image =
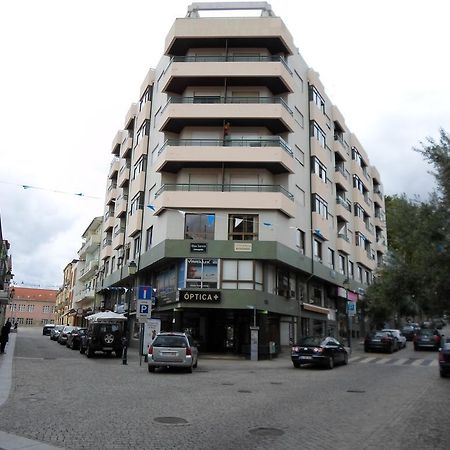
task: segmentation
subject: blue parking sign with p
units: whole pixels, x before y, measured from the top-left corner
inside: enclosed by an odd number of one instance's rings
[[[148,314],[149,312],[149,304],[140,304],[140,314]]]

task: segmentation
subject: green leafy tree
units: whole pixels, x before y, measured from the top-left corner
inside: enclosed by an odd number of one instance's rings
[[[445,310],[450,310],[450,290],[448,281],[450,272],[450,137],[441,129],[439,143],[429,137],[425,143],[421,143],[421,149],[416,149],[433,168],[432,172],[436,180],[437,188],[427,202],[416,199],[408,199],[405,195],[386,197],[387,234],[389,250],[386,265],[378,271],[375,283],[369,287],[367,293],[369,314],[373,321],[381,322],[389,319],[405,317],[427,317],[440,314]]]

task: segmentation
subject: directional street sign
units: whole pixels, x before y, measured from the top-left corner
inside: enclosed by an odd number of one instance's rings
[[[350,316],[354,316],[356,313],[356,302],[348,301],[347,302],[347,314]]]
[[[153,288],[150,286],[139,286],[138,289],[138,299],[146,300],[150,300],[152,298],[153,292]]]

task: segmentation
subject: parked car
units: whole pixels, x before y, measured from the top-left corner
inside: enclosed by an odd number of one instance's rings
[[[437,329],[433,329],[423,328],[415,335],[414,342],[414,350],[429,349],[438,350],[440,346],[441,342],[441,335]]]
[[[384,329],[381,331],[385,331],[390,332],[396,337],[398,346],[398,350],[399,350],[406,347],[406,337],[402,334],[400,330],[396,329]]]
[[[82,336],[86,333],[87,328],[77,328],[68,333],[67,338],[66,345],[67,347],[73,349],[71,350],[79,349],[80,347],[81,340]]]
[[[193,369],[197,367],[198,363],[198,349],[191,336],[185,333],[175,332],[164,332],[156,335],[155,339],[148,349],[148,372],[154,372],[157,367],[178,367],[186,369],[187,372],[192,373]]]
[[[67,339],[68,337],[68,333],[72,332],[72,331],[77,329],[79,327],[71,326],[68,325],[64,327],[59,334],[57,339],[58,343],[62,345],[66,345]]]
[[[388,353],[392,353],[398,349],[398,343],[396,338],[391,332],[387,331],[376,331],[367,335],[364,342],[364,352],[375,351],[387,351]]]
[[[65,326],[66,325],[56,325],[51,331],[50,335],[50,339],[56,341],[57,341],[59,335],[62,330]]]
[[[446,375],[450,374],[450,340],[448,337],[445,342],[443,342],[442,346],[439,350],[439,354],[438,359],[439,363],[440,375],[441,377],[445,377]]]
[[[403,336],[405,336],[406,340],[409,341],[413,341],[413,339],[418,329],[411,324],[406,324],[400,330]]]
[[[299,343],[293,346],[291,352],[291,359],[295,368],[299,368],[303,364],[312,364],[324,366],[331,370],[338,363],[346,365],[348,362],[348,355],[347,351],[343,345],[333,337],[318,337],[308,336],[302,338]]]
[[[114,352],[116,357],[121,357],[123,351],[124,321],[110,321],[108,322],[93,322],[89,324],[86,331],[81,338],[80,347],[80,353],[85,354],[89,358],[95,355],[95,352],[103,352],[110,355]]]
[[[43,330],[41,334],[50,336],[52,329],[53,329],[55,328],[55,324],[46,324],[43,326]]]

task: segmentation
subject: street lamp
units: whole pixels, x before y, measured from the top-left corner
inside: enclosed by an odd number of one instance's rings
[[[130,277],[130,286],[127,291],[126,296],[127,294],[127,320],[125,324],[125,331],[123,341],[122,364],[127,366],[127,353],[128,343],[130,331],[130,317],[131,301],[132,289],[134,281],[134,276],[137,270],[137,266],[134,261],[130,261],[128,265],[128,273]]]

